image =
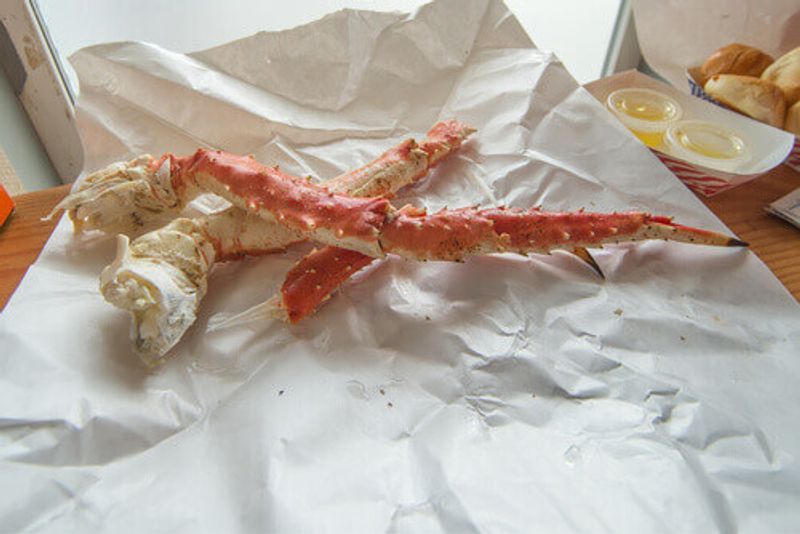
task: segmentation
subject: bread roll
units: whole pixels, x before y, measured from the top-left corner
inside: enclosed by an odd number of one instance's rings
[[[794,134],[795,136],[800,137],[800,101],[793,104],[787,111],[784,126],[784,130]]]
[[[710,78],[704,88],[705,92],[721,103],[730,108],[753,118],[779,128],[783,127],[786,108],[785,98],[780,88],[772,83],[755,77],[723,74]]]
[[[788,105],[791,105],[800,100],[800,47],[798,47],[779,58],[762,73],[761,78],[777,85],[783,90]]]
[[[760,50],[743,44],[733,43],[722,48],[713,53],[701,66],[702,84],[716,74],[735,74],[759,77],[768,66],[773,63],[774,58]]]

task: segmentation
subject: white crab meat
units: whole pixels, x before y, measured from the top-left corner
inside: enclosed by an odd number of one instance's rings
[[[194,323],[199,305],[207,289],[207,275],[214,261],[214,250],[196,220],[181,218],[173,221],[163,229],[144,235],[133,243],[124,235],[118,235],[116,259],[102,272],[100,279],[100,289],[105,299],[117,307],[129,311],[133,319],[131,334],[136,354],[148,365],[155,365],[180,339],[189,327]]]
[[[87,230],[98,230],[111,234],[135,235],[146,228],[159,224],[164,224],[179,213],[183,205],[173,189],[171,179],[170,164],[167,158],[156,170],[152,168],[153,158],[149,155],[143,155],[127,162],[114,163],[88,176],[75,191],[63,199],[47,217],[50,218],[61,209],[67,211],[77,233]]]

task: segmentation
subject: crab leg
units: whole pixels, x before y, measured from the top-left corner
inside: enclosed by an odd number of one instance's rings
[[[381,196],[389,198],[402,188],[418,181],[445,156],[456,150],[467,137],[476,131],[471,127],[454,120],[438,122],[428,133],[426,138],[418,144],[414,139],[409,139],[387,151],[370,163],[360,168],[328,180],[324,185],[329,191],[356,197]],[[299,240],[298,232],[287,233],[287,226],[270,223],[259,217],[231,208],[217,217],[209,217],[206,225],[209,238],[214,242],[218,261],[233,259],[246,255],[257,255],[281,249]]]
[[[745,242],[717,233],[677,224],[668,218],[640,212],[603,214],[586,212],[556,213],[543,212],[537,209],[475,209],[445,210],[431,215],[408,206],[395,213],[382,229],[380,240],[383,251],[414,260],[462,261],[466,256],[498,252],[543,253],[561,249],[574,251],[608,244],[653,239],[660,239],[717,246],[748,246]],[[355,272],[373,261],[360,253],[327,247],[314,251],[291,269],[282,287],[273,312],[292,323],[298,322],[313,312],[332,292]]]
[[[197,310],[206,290],[208,274],[214,263],[252,255],[274,252],[304,238],[301,232],[232,206],[222,211],[193,219],[179,218],[162,228],[141,236],[132,242],[124,235],[118,236],[118,248],[116,260],[102,272],[101,291],[109,302],[132,313],[134,321],[132,330],[136,351],[148,365],[154,365],[178,341],[195,320]],[[345,192],[351,187],[390,195],[406,185],[420,179],[428,171],[428,154],[417,146],[414,140],[407,140],[366,166],[326,182],[328,189]],[[175,189],[184,196],[183,189],[197,187],[189,180],[179,179]],[[454,121],[447,121],[451,128],[459,127],[466,137],[474,130]],[[252,165],[250,158],[241,158],[246,166]]]
[[[445,157],[460,147],[464,140],[477,130],[456,120],[446,120],[436,124],[428,131],[425,139],[417,145],[410,140],[385,153],[371,164],[336,178],[325,184],[329,190],[360,197],[388,196],[386,182],[396,183],[398,174],[403,174],[403,185],[408,185],[421,179],[431,167],[435,166]],[[417,173],[407,172],[408,160],[417,164]],[[390,188],[396,191],[400,188],[394,186]],[[375,169],[382,166],[384,169]],[[398,167],[402,172],[398,173]]]
[[[288,273],[277,300],[273,301],[274,307],[273,312],[293,323],[298,322],[315,311],[320,304],[329,298],[332,292],[358,271],[373,262],[373,258],[355,251],[330,246],[318,250],[316,249],[297,263]],[[446,156],[459,148],[462,142],[475,130],[456,121],[444,121],[436,124],[427,134],[427,138],[418,147],[426,154],[429,167],[435,166]],[[358,170],[350,180],[358,179]]]
[[[67,211],[77,233],[87,230],[98,230],[111,234],[121,233],[130,235],[157,224],[162,225],[179,214],[185,205],[204,191],[191,180],[189,173],[175,174],[177,170],[191,166],[193,158],[198,160],[211,152],[200,151],[192,157],[179,158],[168,154],[156,159],[149,155],[143,155],[126,162],[115,163],[91,174],[75,190],[58,203],[47,217],[52,217],[61,210]],[[380,191],[388,188],[396,190],[423,175],[427,166],[426,154],[418,148],[413,139],[409,139],[362,168],[333,179],[329,184],[333,191],[348,193],[354,196],[379,196]],[[231,169],[257,166],[261,170],[266,170],[247,158],[227,154],[226,159],[239,165],[231,165]]]
[[[203,190],[221,196],[236,206],[270,221],[274,221],[301,233],[304,238],[358,251],[371,256],[382,256],[378,234],[392,208],[385,198],[355,198],[283,173],[277,169],[264,166],[252,159],[223,152],[200,149],[194,155],[186,157],[164,156],[170,163],[173,188],[179,197],[184,197],[183,191]],[[362,185],[357,173],[353,180],[359,191],[372,192]],[[431,142],[432,154],[438,162],[439,152],[434,149],[439,144]],[[411,177],[412,181],[429,166],[427,162]]]
[[[357,198],[332,192],[326,188],[286,174],[275,168],[266,167],[254,160],[220,151],[209,151],[200,149],[192,156],[180,158],[169,155],[173,176],[173,187],[177,190],[198,188],[218,195],[247,212],[297,231],[302,238],[345,245],[372,255],[381,255],[377,237],[391,206],[386,198]]]
[[[718,233],[676,224],[668,217],[656,216],[641,212],[613,213],[568,212],[564,213],[544,212],[538,209],[473,209],[444,210],[431,215],[410,206],[398,211],[382,228],[380,242],[384,253],[393,253],[409,259],[418,260],[460,261],[470,255],[499,252],[534,253],[548,253],[553,250],[597,247],[605,244],[660,239],[717,246],[747,246],[744,242]]]
[[[391,207],[385,198],[365,198],[374,195],[379,196],[419,179],[448,150],[440,139],[462,140],[474,130],[456,121],[443,121],[430,131],[438,137],[424,141],[420,148],[411,139],[384,154],[373,163],[335,179],[327,186],[317,185],[256,162],[254,158],[240,156],[220,151],[199,150],[193,155],[182,157],[166,154],[157,159],[146,155],[124,163],[113,164],[93,174],[53,209],[49,218],[62,209],[68,211],[77,232],[94,229],[110,233],[134,234],[146,227],[175,217],[190,200],[205,192],[216,193],[236,206],[264,219],[276,222],[302,233],[303,237],[326,243],[358,249],[369,255],[380,254],[377,233]]]
[[[316,311],[319,305],[330,298],[331,293],[358,271],[372,263],[375,259],[355,251],[328,246],[318,250],[314,250],[297,263],[287,274],[276,302],[272,303],[274,307],[272,312],[294,324]]]

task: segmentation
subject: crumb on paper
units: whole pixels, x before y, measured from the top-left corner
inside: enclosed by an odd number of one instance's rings
[[[380,387],[379,392],[381,395],[385,395],[385,391],[382,387],[381,389]]]
[[[616,308],[613,313],[618,316],[622,316],[623,314],[623,309],[621,308]]]

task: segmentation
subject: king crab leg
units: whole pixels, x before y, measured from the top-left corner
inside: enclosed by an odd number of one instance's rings
[[[453,260],[471,254],[509,251],[536,252],[584,247],[623,240],[667,239],[717,245],[742,243],[722,235],[674,224],[667,218],[640,213],[618,214],[562,213],[550,214],[536,210],[505,209],[481,210],[470,208],[441,211],[431,215],[409,206],[398,211],[385,199],[360,199],[344,196],[263,168],[254,162],[243,165],[228,155],[198,151],[188,171],[179,167],[178,173],[188,172],[197,184],[268,220],[273,220],[301,233],[304,238],[353,250],[379,259],[389,252],[413,259]],[[278,197],[279,191],[288,198]]]
[[[107,300],[118,307],[130,311],[133,316],[132,335],[137,353],[149,366],[157,363],[195,321],[197,309],[206,291],[208,273],[215,262],[237,259],[243,256],[274,252],[303,239],[302,232],[232,206],[220,212],[192,219],[179,218],[162,228],[143,235],[132,242],[124,235],[119,235],[116,259],[101,274],[101,291]],[[326,182],[328,190],[347,193],[351,187],[358,191],[391,195],[401,188],[420,179],[429,170],[429,152],[418,147],[414,140],[407,140],[367,165]],[[462,140],[475,130],[455,121],[445,121],[433,129],[447,127],[453,136],[457,131]],[[176,192],[195,187],[190,180],[178,179]],[[240,166],[253,167],[252,159],[240,157]],[[430,147],[435,143],[429,138],[422,142],[422,147]],[[152,166],[163,168],[163,162],[155,162]],[[162,159],[169,162],[170,155]],[[185,198],[190,195],[179,193]]]
[[[221,196],[236,206],[254,215],[297,231],[302,238],[334,243],[342,243],[371,255],[381,254],[377,239],[379,231],[392,207],[386,198],[357,198],[333,192],[326,188],[286,174],[274,168],[265,167],[253,159],[218,151],[213,152],[201,149],[191,156],[182,159],[168,154],[173,174],[173,186],[176,190],[197,188]]]
[[[460,146],[461,142],[474,132],[473,128],[452,120],[437,123],[430,131],[427,138],[419,145],[412,139],[406,140],[383,154],[369,164],[325,182],[325,187],[330,191],[358,197],[366,195],[378,195],[389,198],[402,188],[421,179],[440,159]],[[203,220],[206,234],[214,245],[217,261],[224,261],[248,255],[257,255],[280,250],[301,239],[296,231],[233,207]]]
[[[615,213],[605,214],[579,211],[562,213],[546,212],[536,209],[483,209],[468,208],[453,210],[445,210],[432,214],[407,206],[397,212],[381,229],[380,242],[383,252],[395,254],[414,260],[462,261],[466,256],[499,252],[534,253],[548,253],[554,250],[597,247],[605,244],[658,239],[717,246],[747,246],[744,242],[718,233],[677,224],[670,218],[641,212]]]
[[[677,224],[669,218],[640,212],[601,214],[585,212],[554,213],[533,209],[474,209],[444,210],[431,215],[407,205],[392,216],[382,229],[379,240],[383,252],[418,261],[463,261],[467,256],[503,252],[513,252],[525,255],[532,253],[549,253],[554,250],[583,250],[600,247],[605,244],[657,239],[718,246],[748,246],[743,241],[720,234]],[[313,252],[290,270],[275,302],[273,313],[295,324],[312,313],[338,287],[354,273],[374,260],[357,252],[327,247]]]
[[[356,251],[328,246],[319,250],[315,249],[295,265],[288,273],[277,299],[271,299],[267,307],[268,311],[295,324],[315,311],[320,304],[329,298],[331,293],[358,271],[373,262],[374,258]],[[420,144],[420,149],[426,153],[430,168],[437,165],[444,157],[458,149],[471,130],[453,120],[436,124],[428,133],[426,140]]]
[[[158,212],[158,205],[170,209],[181,206],[201,192],[210,192],[224,198],[237,207],[257,216],[297,231],[302,238],[351,249],[373,256],[381,256],[378,234],[392,208],[388,200],[382,197],[358,198],[341,193],[334,188],[310,183],[259,163],[253,159],[222,152],[199,149],[194,155],[182,157],[167,154],[143,167],[138,160],[121,169],[114,169],[115,182],[109,188],[99,181],[69,197],[55,209],[68,209],[73,221],[80,221],[81,227],[103,229],[141,226],[142,216],[130,217],[103,218],[100,207],[108,203],[116,207],[123,198],[148,212]],[[408,153],[425,158],[417,173],[412,173],[409,182],[421,175],[428,166],[428,154],[423,150],[415,151],[409,146]],[[173,202],[151,205],[166,194],[155,195],[155,181],[166,191]],[[352,181],[366,194],[375,190],[363,187],[363,178],[355,176]],[[166,166],[169,170],[170,182],[164,180]],[[372,187],[378,187],[385,177],[381,176]],[[433,159],[440,157],[434,150]],[[373,167],[363,172],[374,172]]]
[[[372,263],[376,259],[355,251],[328,246],[321,249],[315,249],[292,267],[286,276],[279,294],[270,303],[270,314],[296,324],[314,312],[324,301],[328,300],[333,292],[357,272]]]

